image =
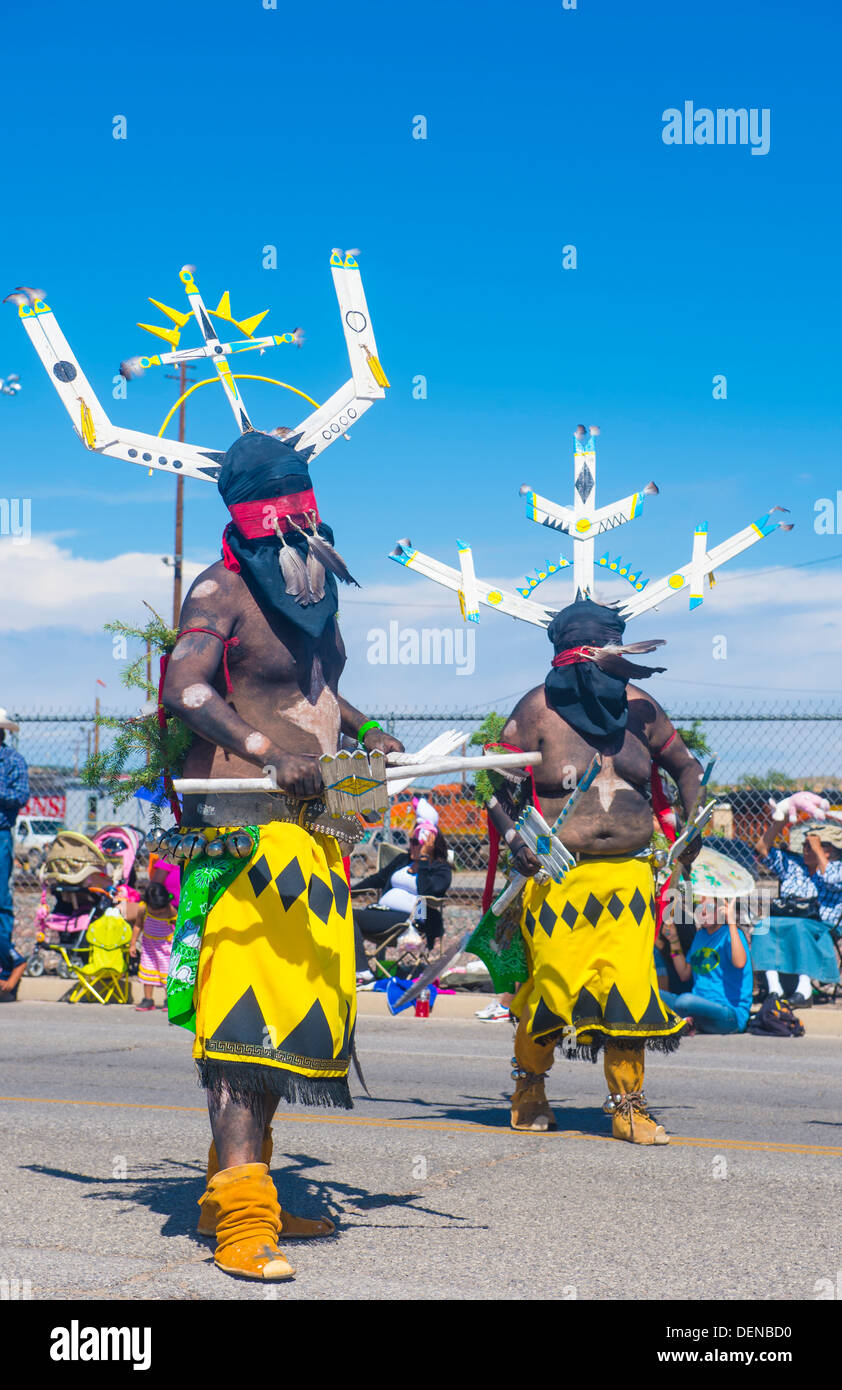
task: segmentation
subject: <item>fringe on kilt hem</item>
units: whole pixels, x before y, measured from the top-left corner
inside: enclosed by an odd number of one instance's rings
[[[238,1104],[246,1107],[256,1114],[260,1114],[265,1096],[270,1096],[292,1104],[352,1109],[353,1103],[346,1078],[312,1078],[279,1068],[250,1063],[231,1064],[207,1059],[197,1060],[198,1084],[219,1102],[226,1094]]]
[[[565,1059],[590,1061],[596,1063],[603,1048],[608,1044],[621,1049],[647,1050],[670,1054],[677,1050],[681,1042],[682,1032],[667,1036],[609,1036],[601,1033],[593,1035],[590,1042],[581,1041],[571,1045],[570,1040],[559,1033],[543,1038],[542,1041],[555,1041],[558,1050]]]

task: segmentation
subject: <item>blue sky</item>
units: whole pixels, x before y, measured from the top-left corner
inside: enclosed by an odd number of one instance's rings
[[[4,111],[9,168],[0,236],[3,293],[20,283],[43,286],[74,349],[115,419],[156,431],[174,395],[173,383],[149,373],[113,402],[110,383],[121,358],[150,348],[136,320],[157,321],[146,295],[183,307],[177,270],[190,261],[209,304],[227,287],[237,315],[271,307],[267,330],[306,329],[305,349],[277,348],[261,365],[322,400],[345,379],[347,362],[327,263],[332,246],[357,247],[390,395],[312,468],[321,509],[363,590],[342,602],[355,700],[481,706],[542,680],[550,650],[542,633],[489,614],[480,625],[474,672],[369,666],[365,652],[370,628],[386,621],[456,623],[449,596],[384,559],[399,535],[453,564],[457,536],[471,541],[480,574],[512,582],[554,552],[554,538],[526,521],[517,488],[524,482],[563,502],[570,496],[572,429],[579,420],[600,425],[600,493],[605,502],[654,477],[662,491],[615,547],[655,577],[688,558],[693,524],[706,518],[715,542],[777,504],[789,506],[796,527],[738,558],[692,620],[679,598],[628,632],[670,638],[660,698],[703,702],[834,697],[841,675],[842,535],[815,535],[814,502],[839,486],[839,188],[834,166],[840,14],[831,4],[682,5],[609,3],[397,7],[380,3],[264,9],[259,0],[73,9],[49,2],[5,17]],[[1,306],[0,376],[18,370],[24,389],[0,400],[0,496],[32,498],[32,543],[16,547],[0,536],[0,703],[15,708],[90,704],[97,676],[123,702],[103,620],[136,613],[142,596],[165,606],[168,577],[159,557],[172,549],[172,480],[83,451],[11,308]],[[661,139],[664,109],[699,105],[771,109],[771,150],[758,158],[746,146],[668,147]],[[212,484],[187,483],[185,553],[195,567],[215,559],[226,514]],[[188,438],[226,448],[233,429],[220,393],[209,387],[188,402]],[[246,398],[258,425],[294,421],[292,397],[255,385]],[[728,660],[712,660],[713,638],[729,637]],[[264,245],[277,246],[278,270],[261,268]],[[576,245],[578,268],[562,270],[562,247]],[[714,375],[727,376],[727,401],[712,398]],[[413,116],[427,117],[428,139],[412,139]],[[126,116],[128,139],[112,139],[114,116]],[[427,400],[412,399],[416,375],[427,377]]]

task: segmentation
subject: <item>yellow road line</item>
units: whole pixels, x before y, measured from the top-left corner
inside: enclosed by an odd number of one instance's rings
[[[506,1126],[495,1126],[462,1122],[376,1118],[313,1114],[309,1115],[284,1115],[277,1125],[301,1123],[367,1127],[411,1131],[429,1131],[510,1135],[517,1133]],[[842,1157],[842,1147],[740,1139],[672,1136],[670,1142],[673,1147],[724,1148],[775,1153],[787,1153]],[[14,1096],[0,1096],[0,1102],[26,1103],[48,1105],[62,1105],[206,1114],[205,1107],[128,1102],[114,1102],[94,1100]],[[597,1135],[575,1130],[559,1130],[550,1135],[531,1136],[535,1138],[562,1138],[611,1143],[615,1142],[610,1135]]]

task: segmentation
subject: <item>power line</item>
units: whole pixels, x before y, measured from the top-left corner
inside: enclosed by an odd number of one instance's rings
[[[842,559],[842,552],[819,559],[806,561],[790,565],[774,566],[752,571],[752,575],[758,575],[804,568],[827,563],[835,560]],[[721,580],[717,580],[717,586],[738,580],[744,577],[744,572],[732,574]]]

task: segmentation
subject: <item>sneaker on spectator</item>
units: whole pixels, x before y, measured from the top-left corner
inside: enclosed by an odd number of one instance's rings
[[[476,1012],[475,1016],[482,1021],[491,1021],[508,1020],[510,1016],[508,1007],[501,1004],[498,1000],[494,1000],[484,1009]]]
[[[142,1011],[144,1012],[153,1011],[155,1006],[152,1000],[144,997],[139,1004],[135,1006],[135,1011]]]
[[[365,989],[371,986],[374,981],[374,977],[371,971],[367,969],[356,973],[356,985],[357,989]]]

